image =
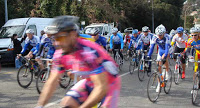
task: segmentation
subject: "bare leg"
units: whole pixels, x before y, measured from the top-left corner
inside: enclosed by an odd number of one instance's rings
[[[65,96],[62,100],[60,104],[62,107],[70,106],[68,107],[72,108],[78,108],[80,106],[78,102],[73,98],[69,96]]]

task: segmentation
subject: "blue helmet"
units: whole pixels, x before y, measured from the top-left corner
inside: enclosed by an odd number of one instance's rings
[[[176,29],[177,33],[183,33],[184,31],[183,27],[179,27]]]
[[[132,32],[132,34],[138,34],[138,30],[136,29],[135,28]]]

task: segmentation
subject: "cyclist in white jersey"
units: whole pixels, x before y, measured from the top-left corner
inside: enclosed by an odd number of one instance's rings
[[[178,27],[176,31],[177,31],[177,33],[173,38],[171,43],[172,47],[175,43],[176,41],[176,46],[174,52],[175,53],[181,53],[185,50],[187,41],[188,39],[187,35],[186,35],[182,32],[184,31],[183,27]],[[186,78],[185,77],[185,63],[186,63],[184,55],[183,57],[182,55],[181,59],[183,71],[182,74],[182,79]],[[176,61],[176,57],[174,54],[174,58]],[[177,68],[177,66],[174,67]]]

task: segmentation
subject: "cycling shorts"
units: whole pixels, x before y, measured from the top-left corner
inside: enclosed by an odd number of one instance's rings
[[[65,96],[69,96],[76,100],[80,105],[86,101],[86,100],[92,91],[94,87],[94,86],[93,82],[86,79],[82,79],[84,80],[81,80],[77,83],[67,92]],[[120,82],[120,77],[117,77],[113,82],[109,84],[109,88],[107,94],[101,101],[101,107],[110,108],[116,108],[121,86]]]

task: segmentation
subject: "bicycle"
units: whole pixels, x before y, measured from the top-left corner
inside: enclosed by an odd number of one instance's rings
[[[136,67],[138,66],[139,57],[138,53],[139,55],[139,50],[137,50],[134,48],[131,50],[130,51],[131,58],[130,61],[129,70],[130,74],[134,74],[132,73],[134,72]]]
[[[33,74],[35,79],[36,79],[38,75],[38,74],[40,71],[37,61],[36,63],[34,59],[32,59],[28,58],[28,59],[22,56],[18,56],[22,58],[22,60],[26,61],[25,62],[19,69],[17,75],[17,81],[19,85],[23,88],[25,88],[29,87],[32,82],[33,78]]]
[[[123,54],[125,62],[126,61],[128,61],[130,57],[128,53],[127,54],[128,48],[129,43],[128,42],[125,46],[124,44]]]
[[[182,67],[180,59],[181,53],[175,53],[173,54],[177,56],[175,67],[174,74],[174,81],[177,86],[179,83],[180,76],[182,76]]]
[[[195,77],[193,82],[192,95],[192,104],[198,106],[200,106],[200,101],[198,101],[200,97],[198,95],[200,83],[200,75],[199,71],[200,73],[200,69],[199,67],[196,73],[195,72]],[[196,61],[190,60],[190,62],[197,62],[198,64],[198,68],[200,65],[200,61]]]
[[[143,81],[144,79],[145,73],[148,69],[149,66],[148,63],[144,63],[148,61],[145,60],[145,53],[147,53],[147,50],[144,50],[140,52],[142,53],[141,56],[138,66],[138,77],[140,81]],[[147,76],[150,76],[150,73],[149,75],[147,71]]]
[[[118,54],[119,49],[115,49],[113,50],[117,53],[116,54],[114,59],[119,66],[119,70],[121,71],[123,65],[122,60],[122,59],[119,54],[119,52]]]
[[[46,82],[49,77],[52,63],[51,64],[52,60],[53,59],[43,59],[41,58],[40,60],[46,61],[50,61],[47,63],[47,67],[40,72],[40,74],[39,74],[37,79],[36,80],[36,88],[38,93],[40,94],[45,82]],[[64,72],[61,77],[59,83],[60,87],[66,89],[69,85],[71,81],[71,78],[69,78],[66,72]]]
[[[159,64],[157,64],[157,72],[152,73],[149,78],[149,80],[147,86],[147,92],[148,98],[151,102],[155,103],[153,102],[156,102],[159,97],[159,96],[161,92],[161,88],[164,88],[164,92],[167,94],[169,93],[171,88],[172,82],[172,72],[169,68],[168,77],[168,79],[166,79],[166,68],[162,66],[161,66],[162,68],[161,69],[162,73],[160,74],[159,70],[158,72]],[[150,61],[159,62],[158,60],[148,60]],[[162,75],[162,74],[164,70],[164,75]]]

